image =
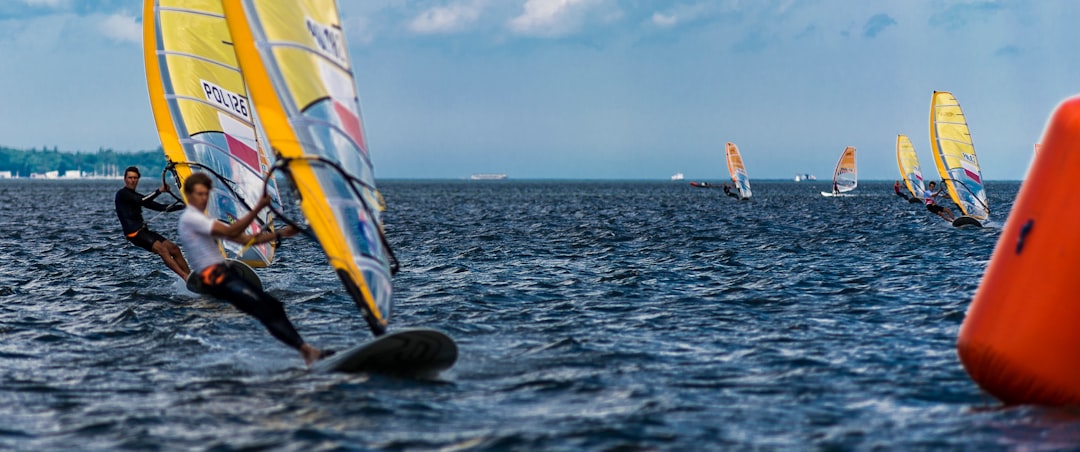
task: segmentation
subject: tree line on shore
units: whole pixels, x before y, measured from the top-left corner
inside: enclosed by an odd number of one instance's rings
[[[162,148],[149,151],[123,152],[105,148],[100,148],[95,152],[74,151],[76,152],[59,151],[56,147],[39,149],[35,148],[27,150],[0,146],[0,172],[6,172],[23,177],[29,177],[34,173],[43,174],[53,170],[63,174],[67,171],[76,170],[89,174],[94,173],[102,175],[117,175],[129,166],[138,166],[143,174],[159,174],[165,165]]]

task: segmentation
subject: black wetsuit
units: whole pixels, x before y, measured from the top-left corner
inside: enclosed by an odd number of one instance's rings
[[[144,207],[152,210],[168,212],[184,209],[183,203],[171,206],[158,203],[153,200],[162,193],[156,191],[150,195],[143,196],[134,190],[124,187],[117,192],[115,198],[115,208],[125,236],[133,244],[153,253],[152,247],[156,242],[166,240],[163,236],[147,228],[142,215],[142,208]]]
[[[909,200],[909,198],[906,194],[901,191],[900,186],[896,185],[894,185],[894,190],[897,196],[901,197],[906,200]]]
[[[302,338],[288,318],[281,302],[272,296],[252,285],[227,263],[219,263],[206,268],[197,277],[201,278],[203,285],[203,291],[214,297],[228,302],[241,311],[255,318],[263,324],[273,337],[294,349],[299,350],[304,343]]]

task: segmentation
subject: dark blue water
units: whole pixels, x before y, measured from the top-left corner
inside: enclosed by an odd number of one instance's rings
[[[187,294],[158,259],[122,240],[111,202],[120,182],[0,181],[0,449],[443,449],[542,450],[814,448],[976,449],[1080,447],[1080,415],[1036,407],[1002,408],[969,380],[957,361],[953,342],[1018,188],[1017,182],[987,185],[998,227],[959,230],[892,195],[891,183],[862,183],[852,198],[823,198],[827,183],[754,182],[754,201],[737,203],[714,190],[667,182],[386,181],[381,184],[389,208],[386,229],[404,269],[395,279],[397,305],[392,327],[428,326],[445,330],[458,340],[461,356],[456,366],[433,382],[375,376],[309,374],[296,354],[272,339],[258,324],[224,304]],[[296,238],[279,250],[279,262],[261,273],[271,293],[281,298],[304,337],[317,346],[341,348],[369,337],[366,328],[315,244]],[[153,228],[175,238],[175,213],[152,219]]]

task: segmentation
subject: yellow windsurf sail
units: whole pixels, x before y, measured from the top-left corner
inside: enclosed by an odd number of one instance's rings
[[[187,1],[181,0],[146,0],[144,4],[144,52],[148,89],[155,120],[169,168],[180,186],[193,171],[206,171],[217,179],[208,203],[208,215],[226,222],[231,222],[246,214],[262,195],[265,176],[270,169],[268,157],[256,140],[256,125],[244,81],[237,62],[220,0]],[[239,259],[253,266],[266,266],[273,260],[274,249],[271,243],[245,247],[224,241],[222,250],[225,257]],[[270,212],[263,212],[246,233],[255,234],[272,224]],[[267,192],[278,202],[276,189],[271,180]]]
[[[392,305],[391,264],[394,260],[382,230],[381,215],[383,204],[376,187],[363,129],[354,78],[346,49],[338,10],[334,0],[261,1],[255,0],[224,0],[226,16],[243,73],[270,146],[277,158],[277,165],[295,188],[303,214],[334,269],[375,335],[383,334],[390,318]]]
[[[854,190],[857,186],[857,171],[855,155],[855,148],[851,146],[847,146],[844,150],[834,170],[833,184],[834,190],[838,193],[842,193]]]
[[[897,138],[896,147],[897,160],[899,169],[907,188],[915,198],[922,198],[925,190],[924,182],[916,152],[909,138],[905,135],[899,134]]]
[[[978,160],[975,153],[968,125],[958,102],[951,93],[934,91],[930,113],[930,133],[934,159],[939,173],[944,179],[951,197],[965,215],[981,221],[988,219],[989,209]]]
[[[741,199],[749,199],[752,194],[750,187],[749,178],[740,153],[736,145],[730,142],[726,142],[726,156],[729,172],[734,184],[738,188]]]

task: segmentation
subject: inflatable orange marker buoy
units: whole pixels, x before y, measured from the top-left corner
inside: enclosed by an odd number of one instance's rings
[[[1064,101],[1053,114],[1036,157],[1005,224],[989,265],[960,330],[957,347],[960,360],[971,378],[984,390],[1007,404],[1080,405],[1080,223],[1080,96]]]

